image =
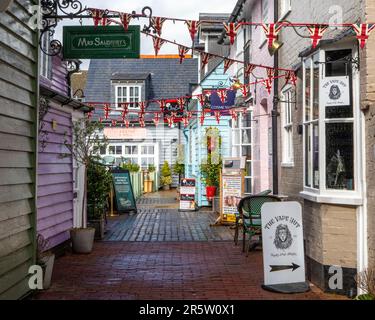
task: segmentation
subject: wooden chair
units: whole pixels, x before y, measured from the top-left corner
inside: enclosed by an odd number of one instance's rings
[[[242,220],[239,213],[237,213],[236,216],[235,226],[234,229],[235,229],[234,240],[235,245],[238,245],[238,242],[239,230],[242,225]],[[268,195],[273,191],[269,190],[265,190],[261,192],[255,195]]]
[[[243,252],[246,251],[246,255],[247,257],[251,247],[251,241],[253,236],[258,235],[261,237],[261,209],[264,203],[269,202],[279,202],[282,200],[276,196],[270,195],[256,195],[252,196],[246,197],[241,200],[238,206],[238,210],[241,220],[242,218],[243,242],[243,246],[242,248]],[[249,239],[246,246],[246,235],[248,235]],[[257,243],[251,248],[254,249],[260,243]]]

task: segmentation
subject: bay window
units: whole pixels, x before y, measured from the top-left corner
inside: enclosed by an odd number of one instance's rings
[[[360,123],[355,117],[356,109],[358,109],[357,72],[353,68],[350,62],[354,54],[352,49],[338,49],[322,50],[303,60],[303,113],[304,157],[304,183],[305,189],[302,194],[315,194],[334,197],[345,197],[350,192],[360,194],[358,186],[359,176],[360,152],[354,153],[359,144],[360,134]]]

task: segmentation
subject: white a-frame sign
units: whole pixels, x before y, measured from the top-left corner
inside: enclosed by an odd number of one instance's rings
[[[264,267],[264,289],[286,293],[309,291],[309,287],[305,279],[305,267],[304,254],[302,213],[301,206],[298,202],[276,202],[274,203],[265,203],[262,207],[261,214],[262,224],[263,257]]]

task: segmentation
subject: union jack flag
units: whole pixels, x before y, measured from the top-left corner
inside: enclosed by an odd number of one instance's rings
[[[167,122],[169,127],[172,127],[174,123],[174,117],[173,116],[169,116],[168,118],[167,116]]]
[[[229,59],[225,59],[224,62],[224,73],[226,73],[230,67],[234,64],[235,60]]]
[[[153,46],[155,51],[155,55],[157,56],[161,48],[161,47],[165,42],[164,40],[158,37],[153,37]]]
[[[217,93],[219,97],[221,102],[224,103],[225,103],[227,99],[227,95],[228,93],[226,89],[220,89],[222,90],[218,90]]]
[[[186,112],[186,117],[190,120],[192,117],[193,113],[190,111],[188,112]]]
[[[202,52],[200,53],[201,61],[201,69],[205,69],[203,68],[208,64],[209,60],[214,56],[212,54],[204,52]]]
[[[203,125],[205,120],[205,113],[203,110],[200,117],[200,124]]]
[[[370,32],[374,30],[375,28],[375,24],[352,24],[352,28],[356,34],[356,38],[358,39],[360,46],[361,50],[362,49],[364,48],[369,37]]]
[[[138,107],[140,108],[141,112],[142,115],[145,111],[146,106],[146,102],[138,102]]]
[[[106,19],[105,17],[106,13],[104,10],[96,9],[90,9],[90,12],[94,22],[94,26],[97,27],[99,24],[106,25]]]
[[[312,47],[315,48],[316,48],[323,36],[326,31],[327,31],[328,27],[327,25],[317,25],[317,24],[315,25],[307,26],[308,31],[310,34],[310,38],[312,41]]]
[[[107,120],[109,117],[109,112],[110,114],[111,109],[109,105],[110,104],[105,104],[104,109],[104,118]]]
[[[271,48],[276,40],[277,40],[278,33],[281,31],[282,25],[283,24],[279,24],[272,23],[268,24],[262,24],[262,27],[265,33],[268,43],[269,48]]]
[[[117,124],[117,120],[112,120],[112,125],[114,128]]]
[[[294,71],[287,71],[285,75],[285,82],[286,80],[285,84],[292,83],[295,87],[297,84],[297,79],[296,75]]]
[[[123,26],[126,32],[128,29],[129,25],[132,18],[132,15],[127,13],[120,13],[120,19]]]
[[[121,114],[122,121],[123,120],[126,118],[128,111],[127,109],[124,109]]]
[[[232,22],[233,23],[228,23],[230,24],[223,23],[225,31],[226,31],[226,35],[230,38],[230,44],[233,45],[238,32],[242,24],[241,23],[237,24]]]
[[[184,46],[180,45],[178,47],[178,51],[180,59],[180,63],[181,65],[184,59],[185,59],[186,55],[190,49]]]
[[[189,32],[191,36],[192,41],[194,41],[195,36],[198,31],[201,24],[201,22],[200,21],[190,20],[186,20],[185,23],[187,24]]]
[[[183,111],[186,101],[187,100],[183,97],[181,97],[177,99],[178,104],[181,110],[182,111]]]
[[[157,126],[158,126],[160,119],[159,115],[160,114],[156,113],[154,115],[153,121],[156,127]]]
[[[99,117],[99,121],[101,124],[103,120],[102,117]]]
[[[206,96],[205,94],[201,94],[197,96],[199,102],[202,107],[205,105],[206,101]]]
[[[166,20],[166,18],[158,17],[152,17],[151,20],[152,25],[156,33],[160,36],[161,36],[163,24]]]
[[[249,95],[250,91],[249,89],[251,88],[247,85],[243,85],[240,89],[243,96],[245,98]]]
[[[275,69],[273,68],[266,68],[266,71],[268,79],[271,79],[272,80],[275,74]]]
[[[161,112],[164,112],[165,106],[166,108],[167,102],[164,100],[158,100],[158,102],[160,109]]]
[[[269,95],[270,93],[271,95],[272,89],[272,83],[273,83],[272,79],[265,79],[263,82],[264,85]]]
[[[139,122],[141,127],[143,127],[141,128],[145,127],[145,120],[142,118],[140,118]]]
[[[220,124],[221,112],[219,111],[215,111],[214,114],[216,120],[218,124]]]
[[[245,67],[245,76],[248,77],[249,77],[256,67],[255,65],[251,64],[246,64]]]
[[[189,125],[189,118],[187,117],[183,117],[182,120],[183,124],[185,128]]]
[[[125,125],[126,128],[129,128],[130,123],[129,119],[125,118],[123,121]]]

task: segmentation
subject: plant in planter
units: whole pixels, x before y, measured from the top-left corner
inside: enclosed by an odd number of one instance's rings
[[[49,288],[51,284],[51,281],[53,269],[54,264],[55,256],[50,250],[47,250],[49,246],[49,242],[40,234],[38,234],[37,237],[37,261],[38,265],[42,267],[43,271],[43,289],[45,290]]]
[[[107,145],[107,140],[99,135],[103,129],[103,125],[99,122],[92,122],[87,119],[81,119],[73,123],[73,138],[66,137],[64,144],[70,153],[62,156],[73,156],[77,163],[84,166],[84,185],[81,215],[82,215],[81,224],[80,228],[73,228],[70,233],[71,233],[72,247],[74,252],[79,253],[90,253],[92,250],[95,232],[95,228],[87,228],[87,216],[86,212],[87,202],[87,170],[92,162],[100,162],[99,152],[101,148],[105,148]]]
[[[355,299],[356,300],[375,300],[375,267],[369,267],[369,268],[357,274],[356,279],[357,284],[358,288],[362,290],[363,294],[358,295]]]
[[[219,185],[220,170],[222,166],[222,162],[221,158],[214,158],[210,153],[205,160],[200,164],[200,170],[202,178],[202,182],[206,185],[206,196],[209,201],[213,199],[216,193],[216,190]]]
[[[181,179],[185,172],[185,167],[184,163],[178,161],[174,164],[173,168],[173,172],[178,175],[179,179],[180,182],[181,180]],[[178,193],[179,191],[179,184],[178,186]]]
[[[135,173],[139,172],[140,168],[141,167],[137,164],[133,163],[126,162],[128,163],[123,163],[121,167],[121,168],[125,170],[129,170],[129,172],[131,172]]]
[[[155,172],[156,168],[154,165],[150,164],[148,167],[148,169],[145,169],[144,172],[145,178],[143,184],[144,182],[144,191],[145,193],[149,193],[153,191],[153,184],[154,180],[151,177],[150,173],[151,173]]]
[[[87,177],[88,181],[87,192],[87,209],[88,219],[89,225],[95,228],[95,238],[99,239],[103,239],[104,235],[105,227],[105,217],[107,205],[108,195],[109,194],[112,182],[112,177],[110,173],[105,166],[99,163],[92,161],[89,165],[87,169]]]
[[[172,180],[171,171],[169,164],[167,161],[165,161],[162,167],[161,172],[161,184],[163,188],[163,190],[170,190],[170,185],[172,184]]]

